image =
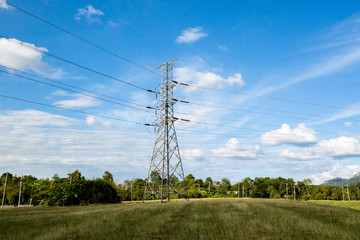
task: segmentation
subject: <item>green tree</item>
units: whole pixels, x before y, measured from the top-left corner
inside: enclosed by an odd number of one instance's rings
[[[113,183],[114,182],[113,177],[113,176],[109,171],[105,171],[105,172],[102,178],[103,178],[103,180],[109,183]]]

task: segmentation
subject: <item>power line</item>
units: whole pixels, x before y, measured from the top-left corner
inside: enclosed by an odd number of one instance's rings
[[[56,25],[29,12],[4,0],[0,0],[5,3],[6,3],[11,6],[18,10],[35,18],[59,30],[86,43],[103,51],[108,53],[125,61],[131,64],[143,69],[156,75],[161,76],[161,75],[155,72],[136,63],[111,51],[108,50],[98,45],[69,31]]]
[[[143,62],[143,60],[137,56],[133,54],[129,51],[121,47],[117,44],[100,35],[96,33],[90,29],[84,26],[73,20],[68,18],[62,14],[49,7],[45,4],[40,1],[37,1],[37,3],[41,5],[45,8],[51,11],[57,15],[68,21],[69,23],[74,24],[75,24],[84,30],[90,33],[99,38],[103,41],[106,42],[111,45],[118,49],[127,53],[138,60]],[[157,67],[151,65],[153,68],[157,70]],[[110,15],[108,14],[107,14],[108,16]],[[143,63],[142,65],[144,65]]]
[[[128,25],[124,24],[123,26],[127,27],[130,30],[138,36],[141,37],[152,45],[159,50],[166,53],[170,58],[175,59],[177,58],[172,55],[174,54],[172,54],[165,49],[159,46],[159,45],[145,37],[144,35],[140,34],[130,27]],[[107,16],[109,16],[113,19],[117,19],[114,16],[108,13],[107,12]],[[90,4],[91,4],[88,0],[84,0]]]
[[[68,84],[58,81],[44,77],[33,74],[27,72],[21,71],[17,69],[5,66],[0,64],[0,66],[5,67],[3,68],[9,69],[13,71],[19,72],[23,74],[42,79],[48,81],[52,82],[65,86],[80,90],[86,92],[92,93],[93,94],[111,99],[122,102],[128,103],[136,106],[141,107],[150,108],[147,106],[139,104],[129,101],[125,100],[115,97],[104,94],[86,89],[78,87]],[[9,74],[8,72],[5,73]]]
[[[300,104],[316,106],[320,107],[333,108],[337,109],[354,110],[354,109],[347,108],[343,107],[314,103],[299,101],[287,99],[279,98],[275,97],[271,97],[260,95],[248,93],[240,92],[234,92],[226,90],[213,88],[209,87],[200,86],[188,83],[185,83],[174,81],[177,85],[178,84],[183,87],[192,87],[202,89],[210,90],[214,91],[223,92],[234,94],[244,95],[249,96],[255,97],[268,99],[272,100],[281,101]]]
[[[224,102],[218,101],[208,100],[203,98],[187,97],[176,95],[176,97],[187,100],[187,99],[191,99],[203,101],[211,103],[225,104],[229,106],[240,107],[253,108],[267,110],[271,111],[287,113],[294,114],[304,115],[316,117],[321,117],[328,118],[332,116],[326,115],[318,115],[306,113],[297,112],[280,110],[276,109],[260,107],[258,106],[246,105],[242,105],[232,104],[228,102]],[[357,119],[347,118],[348,120],[353,121],[360,121],[360,120]],[[193,103],[191,102],[185,101],[187,102],[185,103]]]
[[[197,116],[204,117],[212,119],[226,120],[228,121],[240,123],[249,123],[263,125],[275,127],[279,127],[279,125],[277,124],[272,124],[260,122],[252,121],[248,120],[240,121],[237,119],[226,118],[218,117],[203,115],[196,114],[190,113],[179,112],[175,112],[175,113],[180,114],[184,114],[190,116]],[[334,132],[322,130],[317,130],[319,129],[315,130],[319,132],[330,133],[334,133]],[[190,120],[191,122],[191,119]]]
[[[72,128],[60,126],[53,126],[55,127],[47,126],[37,126],[28,124],[28,125],[15,124],[1,123],[0,130],[1,132],[3,128],[6,128],[2,131],[7,132],[14,130],[28,130],[34,128],[38,130],[51,131],[74,131],[81,132],[100,133],[123,134],[130,134],[135,132],[140,133],[146,135],[152,135],[156,133],[151,133],[132,129],[131,131],[123,131],[123,129],[116,128],[106,129],[98,129],[90,128],[92,129],[76,128]],[[10,130],[5,126],[11,127],[11,129]]]
[[[264,133],[268,133],[270,131],[267,131],[255,129],[240,127],[233,126],[229,126],[221,124],[216,124],[204,122],[189,120],[187,120],[183,122],[187,122],[191,123],[191,122],[200,124],[204,125],[215,126],[223,127],[227,128],[238,129],[249,131]],[[276,134],[283,135],[287,136],[286,135],[292,136],[295,134],[289,133],[278,133]],[[319,139],[326,139],[324,138],[316,137]],[[333,133],[336,134],[338,133]]]
[[[110,75],[103,73],[93,69],[82,65],[63,58],[47,52],[38,48],[34,47],[31,46],[18,41],[16,41],[13,39],[11,39],[1,34],[0,33],[0,37],[6,38],[8,40],[14,43],[22,46],[36,51],[51,57],[67,63],[78,67],[97,74],[122,83],[148,92],[153,92],[153,91],[139,86],[129,82],[127,82],[118,78],[110,76]]]
[[[6,73],[6,74],[14,76],[28,80],[42,84],[60,89],[78,94],[100,100],[104,101],[118,105],[141,111],[148,112],[147,110],[136,107],[135,107],[120,103],[110,100],[104,98],[98,97],[85,93],[84,93],[66,88],[58,86],[48,83],[34,79],[23,76],[8,72],[4,71],[0,69],[0,72]],[[152,107],[148,107],[140,105],[141,107],[150,108]]]
[[[138,108],[119,103],[109,100],[103,98],[99,98],[94,96],[69,89],[57,86],[52,84],[44,83],[44,82],[18,75],[13,73],[9,73],[0,69],[0,72],[6,73],[14,76],[21,77],[21,78],[47,85],[58,88],[68,91],[75,92],[75,93],[94,98],[109,102],[123,106],[138,110],[147,112],[148,111]],[[224,127],[229,128],[238,129],[255,131],[262,132],[267,132],[265,131],[259,130],[246,128],[233,126],[229,126],[222,124],[216,124],[204,122],[189,120],[190,121],[194,123],[197,123],[205,125],[216,126]],[[333,133],[334,132],[324,131],[323,132]],[[185,120],[180,118],[179,120]],[[71,110],[74,111],[78,111],[76,110]],[[53,105],[49,105],[47,106],[51,106]],[[174,118],[177,119],[179,118]]]
[[[195,105],[208,107],[222,109],[230,110],[234,111],[243,112],[253,113],[257,114],[270,116],[273,117],[281,117],[294,119],[301,120],[305,120],[314,122],[318,122],[317,121],[308,119],[306,118],[297,117],[293,116],[281,115],[271,113],[267,113],[255,111],[247,110],[243,109],[231,108],[221,106],[217,106],[204,104],[188,102],[185,103]],[[330,124],[338,124],[343,125],[343,123],[335,122],[327,122]]]
[[[57,106],[55,106],[43,103],[33,101],[9,96],[0,94],[0,97],[29,103],[43,106],[60,109],[74,112],[87,115],[93,116],[115,120],[124,122],[133,123],[139,125],[151,126],[151,124],[146,124],[138,122],[128,120],[112,117],[99,114],[90,113],[78,110],[71,109]]]

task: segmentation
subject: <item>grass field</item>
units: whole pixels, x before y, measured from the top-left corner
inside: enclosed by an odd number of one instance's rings
[[[243,200],[233,199],[210,199],[185,202],[173,202],[162,204],[157,203],[105,205],[76,207],[44,207],[0,209],[0,239],[99,239],[228,239],[290,239],[294,240],[305,239],[360,239],[360,211],[354,209],[297,201],[254,199]]]
[[[319,200],[313,200],[315,201],[311,201],[311,202],[319,204],[323,204],[328,205],[337,206],[351,208],[355,209],[360,210],[360,201],[337,201]]]

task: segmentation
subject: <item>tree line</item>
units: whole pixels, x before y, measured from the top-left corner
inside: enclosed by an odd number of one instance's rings
[[[83,205],[101,203],[119,203],[122,201],[143,200],[146,181],[140,178],[130,180],[126,180],[122,183],[116,184],[111,173],[106,170],[102,178],[92,179],[87,179],[77,170],[62,179],[56,174],[50,179],[39,179],[31,175],[21,176],[17,176],[10,173],[3,173],[1,176],[0,187],[1,201],[6,205],[16,205],[20,204],[58,206]],[[313,185],[310,179],[295,182],[293,179],[261,177],[252,178],[248,177],[237,183],[232,184],[228,178],[223,178],[219,181],[213,181],[211,177],[204,179],[197,179],[191,174],[186,176],[182,185],[186,187],[189,198],[222,198],[229,197],[262,198],[279,198],[302,200],[360,200],[360,183],[347,188],[337,186],[323,185]],[[3,192],[5,192],[5,197],[3,200]]]

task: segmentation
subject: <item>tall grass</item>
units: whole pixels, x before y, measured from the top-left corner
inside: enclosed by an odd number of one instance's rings
[[[227,199],[213,199],[215,200],[183,201],[166,203],[126,204],[73,207],[47,207],[0,209],[0,239],[130,239],[294,239],[360,239],[360,211],[352,209],[296,201],[253,199],[249,200]]]
[[[331,205],[336,206],[351,208],[355,209],[360,210],[360,201],[341,201],[323,200],[312,200],[311,202],[319,204]]]

